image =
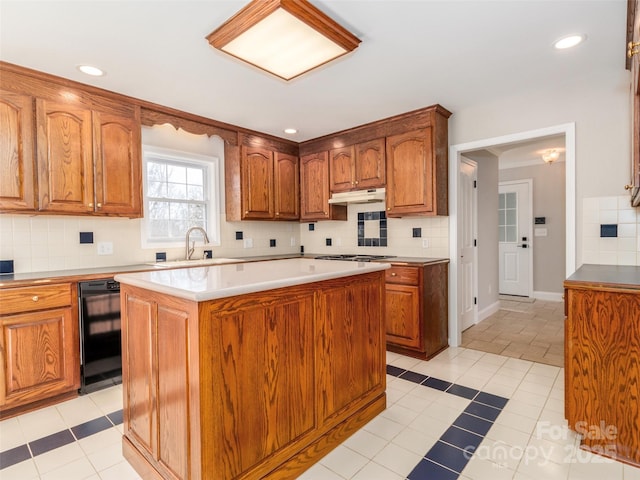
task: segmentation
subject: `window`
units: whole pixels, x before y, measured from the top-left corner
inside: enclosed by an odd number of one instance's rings
[[[218,158],[176,151],[147,146],[143,146],[144,187],[144,216],[142,232],[142,247],[150,248],[179,246],[184,244],[186,231],[193,226],[200,226],[206,230],[211,243],[219,244],[218,173]]]
[[[506,193],[499,193],[499,207],[498,211],[499,237],[499,242],[506,243],[512,243],[517,242],[517,233],[518,229],[517,218],[517,192],[508,192]]]

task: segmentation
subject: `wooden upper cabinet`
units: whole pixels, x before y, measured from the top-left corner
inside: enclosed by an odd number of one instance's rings
[[[329,155],[327,151],[317,153],[313,153],[300,157],[300,186],[301,208],[300,219],[303,221],[326,220],[346,220],[347,209],[345,205],[331,205],[328,203],[329,197]]]
[[[362,189],[376,188],[385,187],[386,182],[385,139],[379,138],[363,143],[357,144],[355,148],[355,175],[357,188]]]
[[[36,209],[36,197],[34,167],[35,159],[34,155],[33,100],[31,96],[12,93],[0,90],[0,169],[2,173],[0,177],[0,211],[19,211],[23,210],[32,211]]]
[[[243,219],[270,219],[274,218],[274,207],[273,180],[274,176],[273,159],[273,152],[265,148],[245,146],[242,146],[241,153],[241,183],[242,195]]]
[[[297,156],[275,151],[268,148],[242,145],[240,159],[240,174],[241,220],[299,220],[299,168]],[[227,195],[227,203],[233,202],[231,198]]]
[[[386,199],[387,215],[393,217],[400,217],[406,215],[447,215],[447,170],[446,151],[437,158],[435,145],[434,128],[430,126],[416,130],[388,137],[386,141],[386,158],[387,180]]]
[[[83,214],[90,213],[136,217],[142,216],[141,150],[139,109],[123,108],[128,113],[115,113],[91,110],[87,107],[37,99],[36,106],[39,209],[46,212]]]
[[[95,211],[103,214],[124,215],[132,217],[142,217],[141,142],[141,134],[139,114],[139,109],[135,109],[132,116],[119,115],[94,111],[93,116],[94,154],[95,174]]]
[[[92,140],[92,120],[91,111],[85,107],[77,106],[40,99],[36,99],[36,109],[39,209],[45,211],[72,213],[85,213],[94,211]]]
[[[329,155],[330,187],[330,192],[336,192],[349,191],[355,188],[355,150],[354,145],[330,150]]]
[[[384,137],[359,144],[330,150],[330,192],[337,192],[385,187],[385,142]]]
[[[299,174],[299,164],[298,157],[278,152],[274,153],[274,203],[275,215],[277,219],[286,220],[298,220],[300,216]]]

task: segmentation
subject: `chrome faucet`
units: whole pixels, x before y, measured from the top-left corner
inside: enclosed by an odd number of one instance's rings
[[[198,226],[194,226],[189,228],[186,233],[185,246],[185,259],[190,260],[195,248],[195,239],[190,245],[190,234],[195,230],[200,231],[203,235],[205,244],[208,244],[209,242],[208,236],[206,232],[203,228]]]

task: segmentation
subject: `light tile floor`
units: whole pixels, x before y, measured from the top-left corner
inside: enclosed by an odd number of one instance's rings
[[[564,366],[564,302],[536,300],[529,301],[500,300],[500,310],[473,326],[464,331],[462,335],[462,346],[473,349],[560,367]]]
[[[577,448],[578,436],[567,429],[563,414],[563,369],[554,366],[463,348],[449,348],[430,361],[422,361],[392,353],[386,355],[390,371],[411,371],[414,382],[394,375],[387,375],[387,409],[300,477],[304,480],[383,480],[410,479],[517,480],[547,479],[578,480],[640,480],[640,469],[594,455]],[[56,479],[131,480],[140,478],[121,456],[122,425],[118,424],[63,446],[0,470],[0,480]],[[440,467],[438,476],[422,474],[414,470],[428,451],[433,452],[439,446],[454,450],[447,442],[447,433],[472,403],[470,399],[415,383],[422,374],[485,392],[485,397],[499,396],[509,399],[488,428],[474,454],[460,473]],[[57,405],[0,422],[0,453],[95,418],[111,414],[122,407],[122,387],[116,386]],[[459,433],[474,436],[471,432],[458,429]]]

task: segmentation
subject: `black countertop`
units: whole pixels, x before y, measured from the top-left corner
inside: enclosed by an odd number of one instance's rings
[[[565,286],[578,283],[584,283],[617,287],[622,286],[630,288],[640,288],[640,266],[604,265],[586,264],[579,267],[577,271],[565,280]]]

